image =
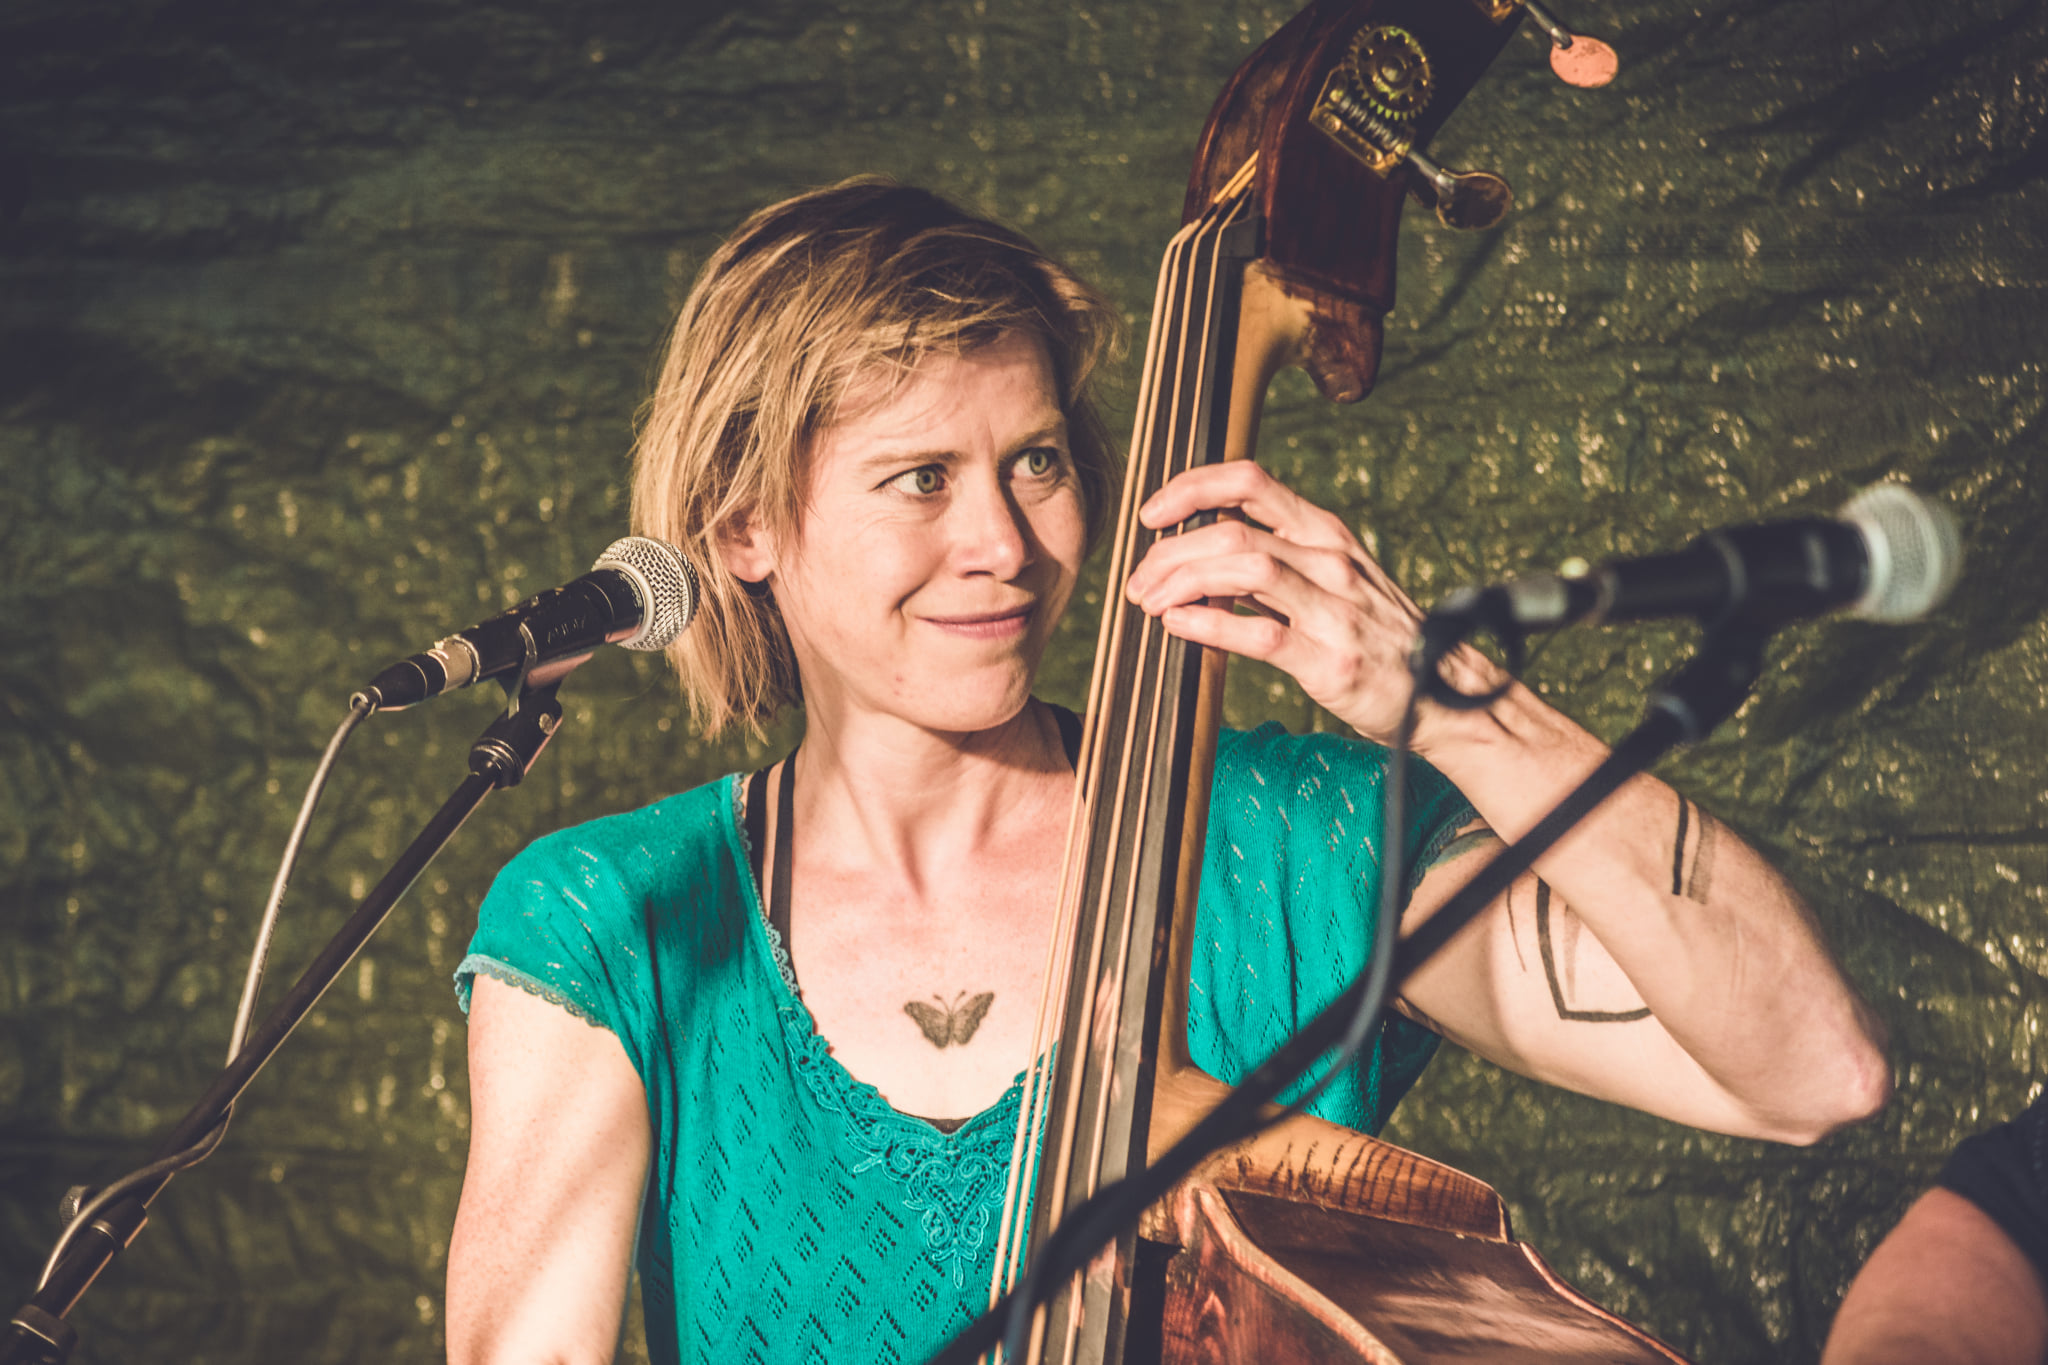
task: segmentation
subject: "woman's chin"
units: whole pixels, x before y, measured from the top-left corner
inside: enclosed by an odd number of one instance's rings
[[[1033,672],[1019,668],[999,676],[963,678],[957,675],[905,693],[903,699],[912,716],[926,729],[944,733],[971,734],[993,730],[1013,720],[1030,701]]]

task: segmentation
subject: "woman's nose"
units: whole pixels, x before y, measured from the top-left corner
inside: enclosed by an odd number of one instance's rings
[[[1014,578],[1034,557],[1033,541],[1027,518],[1000,479],[969,479],[955,503],[954,555],[957,566],[965,573],[987,573],[1002,579]]]

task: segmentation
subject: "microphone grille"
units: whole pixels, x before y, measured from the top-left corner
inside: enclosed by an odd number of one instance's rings
[[[592,568],[613,568],[632,578],[641,591],[643,615],[639,632],[618,642],[630,650],[659,651],[673,642],[690,624],[700,599],[696,571],[680,550],[660,540],[638,535],[618,539],[599,556]]]
[[[1897,483],[1880,483],[1855,494],[1839,515],[1863,534],[1869,558],[1869,582],[1863,594],[1849,609],[1850,614],[1882,622],[1902,622],[1920,619],[1946,598],[1961,574],[1962,552],[1956,521],[1948,507]]]

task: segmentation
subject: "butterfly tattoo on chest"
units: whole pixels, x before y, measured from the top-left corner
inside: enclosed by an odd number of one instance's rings
[[[928,1041],[938,1048],[968,1043],[981,1024],[994,1000],[994,992],[982,992],[969,997],[965,991],[958,993],[949,1006],[942,996],[935,995],[931,998],[936,1004],[914,1001],[906,1002],[903,1009],[916,1023]]]

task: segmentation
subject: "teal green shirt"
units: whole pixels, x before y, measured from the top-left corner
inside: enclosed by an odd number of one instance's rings
[[[591,822],[538,840],[503,869],[481,909],[479,927],[455,978],[464,1009],[476,973],[518,985],[617,1035],[646,1088],[654,1153],[636,1256],[653,1361],[921,1361],[985,1308],[1021,1085],[950,1134],[898,1111],[836,1061],[797,994],[780,944],[762,912],[736,807],[740,783],[730,776],[633,812]],[[1294,737],[1273,726],[1221,737],[1190,988],[1189,1045],[1197,1065],[1236,1082],[1333,998],[1366,963],[1376,919],[1384,749],[1327,735]],[[1375,1132],[1434,1052],[1435,1036],[1391,1015],[1370,1054],[1315,1099],[1314,1113]],[[1443,777],[1419,762],[1411,766],[1406,862],[1415,881],[1472,811]]]

